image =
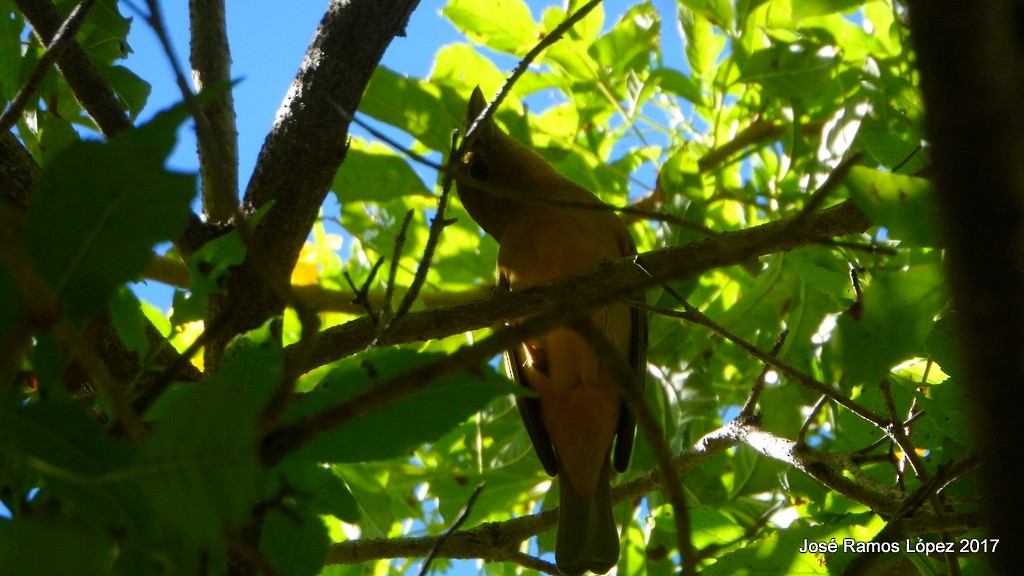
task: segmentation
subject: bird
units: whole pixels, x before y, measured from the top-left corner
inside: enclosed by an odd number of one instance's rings
[[[556,564],[562,575],[575,576],[588,571],[603,575],[618,562],[620,545],[610,500],[610,466],[623,473],[630,460],[636,428],[635,418],[624,402],[609,365],[611,360],[595,353],[586,337],[568,327],[557,327],[504,352],[508,377],[537,392],[535,396],[516,395],[516,404],[539,460],[548,474],[559,479],[559,515],[555,550]],[[491,117],[479,127],[474,141],[456,162],[456,186],[460,200],[472,219],[499,244],[496,267],[497,285],[507,290],[517,290],[590,269],[608,261],[638,253],[627,225],[592,192],[561,175],[535,151],[502,131]],[[593,310],[588,315],[632,369],[635,379],[631,384],[642,391],[646,372],[647,322],[645,313],[624,299]],[[467,109],[467,130],[487,105],[479,86],[472,92]]]

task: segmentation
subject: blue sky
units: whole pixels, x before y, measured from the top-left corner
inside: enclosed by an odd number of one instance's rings
[[[243,186],[254,165],[260,147],[320,20],[328,2],[304,0],[286,3],[267,0],[227,1],[227,18],[232,54],[232,76],[240,81],[234,90],[239,135],[240,175]],[[438,13],[443,3],[427,0],[414,12],[406,38],[398,38],[391,44],[384,58],[384,64],[398,71],[415,75],[426,75],[438,46],[459,40],[460,34]],[[173,81],[169,64],[152,31],[127,5],[122,3],[122,12],[135,18],[129,40],[133,52],[125,64],[153,85],[153,92],[141,119],[146,120],[160,110],[181,100]],[[188,25],[187,2],[162,2],[166,21],[177,56],[184,69],[188,69]],[[192,170],[197,168],[193,138],[183,130],[182,139],[171,161],[173,167]]]

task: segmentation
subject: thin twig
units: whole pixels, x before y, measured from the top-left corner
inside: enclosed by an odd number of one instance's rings
[[[424,284],[443,230],[455,221],[446,218],[447,207],[452,187],[452,180],[446,175],[442,182],[442,189],[438,198],[434,216],[432,218],[427,241],[424,247],[424,252],[413,279],[394,315],[389,319],[382,332],[386,332],[402,320],[411,308]],[[454,149],[454,135],[451,145]]]
[[[756,381],[740,413],[740,418],[750,418],[754,416],[757,404],[764,387],[767,375],[771,368],[769,364],[765,364]],[[772,358],[777,358],[778,354],[785,342],[788,335],[788,330],[783,330],[778,337],[772,349],[769,353]]]
[[[429,568],[443,544],[446,540],[460,528],[468,518],[477,499],[484,489],[485,483],[481,482],[470,496],[453,523],[434,543],[430,551],[426,556],[419,572],[419,576],[424,576],[428,573]]]
[[[878,439],[870,445],[857,451],[857,453],[865,455],[869,453],[884,444],[893,440],[891,438],[888,434],[884,433]],[[912,414],[903,424],[905,428],[920,418],[927,414],[927,411],[922,410]]]
[[[339,105],[333,104],[339,113],[350,122],[356,123],[377,138],[387,143],[416,161],[435,168],[444,174],[441,193],[438,197],[435,213],[432,219],[424,251],[411,284],[394,314],[387,314],[387,318],[380,323],[380,332],[374,344],[382,339],[383,335],[393,328],[410,310],[426,280],[437,245],[444,228],[456,222],[445,217],[452,184],[452,175],[454,171],[445,166],[439,165],[409,150],[360,120]],[[393,290],[393,276],[386,289]],[[390,312],[390,296],[384,301]],[[392,264],[392,272],[399,259],[395,257]],[[400,236],[404,237],[405,223]],[[454,137],[451,148],[454,149]],[[400,246],[396,245],[396,253]]]
[[[411,222],[414,211],[410,209],[406,214],[401,225],[395,240],[395,244],[389,269],[388,281],[385,287],[384,301],[381,314],[381,322],[385,323],[389,321],[393,309],[392,306],[396,279],[402,252],[406,239],[406,233]]]
[[[653,312],[670,317],[681,318],[706,327],[721,335],[741,348],[759,360],[776,368],[781,373],[794,379],[806,387],[827,397],[871,423],[884,430],[888,424],[887,420],[844,396],[840,392],[829,387],[810,376],[760,350],[755,346],[721,326],[687,303],[684,304],[685,311],[681,312],[654,306],[641,304],[637,305]]]
[[[374,312],[368,296],[369,287],[372,283],[380,267],[384,261],[384,257],[380,257],[372,267],[366,279],[361,286],[357,288],[348,271],[344,271],[343,275],[352,290],[354,294],[352,302],[363,306],[366,311],[368,316],[374,323],[375,326],[379,324],[379,316]]]
[[[863,152],[857,151],[850,154],[837,165],[822,184],[812,193],[795,219],[792,224],[795,229],[802,227],[810,216],[818,210],[827,197],[835,191],[845,180],[850,171],[863,156]]]
[[[805,419],[799,431],[796,442],[802,445],[806,444],[806,437],[813,422],[819,412],[827,403],[829,399],[826,395],[822,395],[815,404],[808,415]]]
[[[930,476],[915,448],[911,443],[905,432],[902,418],[898,415],[891,391],[891,386],[888,379],[883,379],[880,384],[881,393],[891,425],[887,427],[889,435],[898,446],[903,453],[903,459],[911,464],[915,474],[921,481],[928,481]]]

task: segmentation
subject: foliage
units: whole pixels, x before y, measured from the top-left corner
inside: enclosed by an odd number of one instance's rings
[[[453,523],[478,484],[486,483],[462,529],[532,514],[555,505],[508,393],[514,389],[487,360],[451,374],[439,368],[456,351],[489,335],[489,328],[327,359],[295,371],[316,343],[301,305],[234,339],[218,365],[191,379],[187,360],[203,367],[192,346],[212,293],[236,299],[224,277],[248,255],[244,226],[189,253],[173,248],[165,259],[191,272],[168,318],[127,289],[143,275],[147,258],[185,233],[196,177],[164,168],[184,106],[107,141],[83,140],[76,130],[98,129],[58,70],[50,70],[18,121],[17,136],[42,170],[24,216],[3,205],[4,220],[19,227],[2,233],[0,284],[0,500],[11,514],[0,522],[0,563],[5,574],[180,574],[237,572],[236,557],[256,557],[279,574],[348,574],[338,559],[361,540],[440,535]],[[890,1],[681,0],[677,3],[639,2],[614,15],[599,5],[546,50],[514,86],[495,117],[514,137],[530,144],[560,171],[616,206],[637,205],[659,217],[629,220],[641,253],[801,215],[813,194],[844,159],[856,164],[824,200],[826,206],[851,199],[874,223],[868,232],[831,241],[798,239],[795,248],[670,281],[647,296],[660,309],[682,310],[677,294],[720,326],[719,330],[652,312],[647,401],[671,451],[682,454],[735,418],[760,379],[758,429],[821,454],[847,458],[839,476],[906,496],[956,468],[971,451],[943,259],[922,143],[923,107],[901,5]],[[705,573],[837,573],[856,553],[799,553],[804,541],[871,541],[892,518],[917,512],[877,507],[750,440],[713,456],[684,474],[693,544]],[[387,290],[405,292],[420,265],[443,174],[425,184],[410,159],[377,142],[354,138],[333,183],[348,254],[322,220],[315,223],[292,275],[293,283],[350,292],[350,278],[377,312]],[[446,155],[473,86],[495,95],[508,74],[504,63],[517,61],[566,19],[567,9],[551,5],[535,16],[522,1],[450,0],[442,12],[467,40],[440,48],[427,78],[378,67],[364,92],[359,113],[411,135],[417,154]],[[465,213],[455,196],[414,310],[491,285],[496,246]],[[619,574],[675,574],[680,555],[672,508],[656,488],[615,507],[624,538]],[[100,1],[78,39],[132,117],[148,94],[140,72],[117,67],[129,24],[112,1]],[[0,29],[0,53],[0,95],[9,103],[45,50],[17,10],[2,0],[6,13]],[[352,407],[343,424],[324,429],[276,462],[266,458],[270,440],[339,406]],[[977,497],[973,474],[962,470],[919,511],[935,517]],[[905,550],[881,558],[890,570],[925,574],[946,570],[944,557]],[[402,574],[420,562],[384,540],[381,555],[352,571]],[[346,304],[319,309],[320,331],[343,331],[367,310]],[[437,375],[437,380],[381,405],[365,403],[409,373]],[[641,433],[630,470],[618,482],[634,481],[658,467],[649,442]],[[899,542],[986,537],[974,524],[941,531],[904,533]],[[851,403],[827,402],[782,366],[818,381]],[[523,569],[483,549],[483,572],[497,574]],[[773,370],[734,341],[768,352],[784,332]],[[984,573],[984,555],[955,558],[964,573]],[[554,546],[549,530],[525,551],[547,556]],[[116,349],[136,360],[127,372],[106,358]],[[456,572],[442,552],[432,569]],[[136,412],[142,427],[133,434],[125,407]],[[873,423],[849,409],[850,403],[878,417]],[[675,29],[683,40],[680,51],[667,48]],[[370,271],[382,257],[388,273]],[[398,233],[408,211],[413,223]]]

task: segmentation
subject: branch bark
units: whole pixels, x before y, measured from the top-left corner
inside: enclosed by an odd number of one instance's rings
[[[875,482],[858,484],[845,477],[844,472],[860,473],[850,454],[830,454],[807,447],[771,433],[751,421],[735,420],[705,436],[691,447],[673,456],[673,467],[680,475],[694,469],[716,455],[738,445],[745,445],[766,456],[799,469],[844,496],[868,506],[879,514],[892,514],[900,509],[908,495]],[[522,563],[522,558],[516,555],[520,544],[532,536],[553,528],[557,521],[557,508],[501,522],[487,523],[448,535],[438,547],[436,557],[458,559],[482,558],[486,561]],[[390,558],[424,556],[437,544],[439,536],[417,538],[361,539],[332,544],[327,556],[326,564],[350,564]],[[974,512],[955,512],[938,515],[922,513],[900,521],[894,528],[902,538],[949,529],[969,529],[978,527],[981,518]],[[613,504],[636,500],[661,486],[660,470],[656,468],[612,488],[611,497]]]
[[[926,127],[934,152],[940,219],[948,244],[948,263],[964,366],[963,374],[956,374],[971,400],[978,449],[982,462],[983,487],[993,537],[1012,538],[1024,513],[1024,501],[1018,497],[1020,468],[1024,467],[1024,457],[1016,444],[1024,431],[1018,408],[1024,403],[1024,355],[1020,354],[1024,335],[1024,173],[1024,51],[1024,10],[1019,3],[1003,0],[966,4],[949,0],[909,0],[926,113]],[[1001,573],[1013,574],[1024,561],[1024,547],[1012,546],[990,557]]]
[[[349,124],[337,110],[355,111],[368,82],[392,38],[403,34],[406,23],[419,0],[384,2],[376,0],[332,0],[280,110],[276,121],[260,153],[244,199],[246,209],[252,211],[273,202],[273,206],[255,231],[256,246],[249,246],[246,262],[232,273],[228,281],[228,296],[211,302],[209,321],[214,321],[227,310],[227,301],[235,302],[227,331],[207,347],[207,365],[213,367],[223,347],[233,335],[254,327],[284,308],[284,296],[274,291],[272,286],[286,283],[293,266],[345,154]],[[277,278],[269,280],[261,277],[261,270],[271,269]]]
[[[789,250],[807,244],[865,231],[870,225],[866,215],[850,202],[843,202],[810,216],[801,231],[791,228],[793,219],[780,220],[752,228],[678,246],[645,253],[639,257],[643,270],[630,257],[584,273],[518,291],[495,292],[489,297],[462,304],[410,314],[390,330],[380,344],[389,345],[434,339],[498,324],[505,319],[521,317],[562,306],[568,298],[573,306],[596,306],[662,283],[694,275],[710,269],[743,263],[762,255]],[[371,318],[362,317],[323,331],[301,369],[308,370],[348,356],[364,349],[378,336]],[[285,348],[286,364],[296,361],[294,346]]]
[[[57,59],[58,68],[72,89],[76,99],[94,121],[101,133],[108,138],[133,126],[123,107],[104,77],[92,63],[79,44],[72,40]],[[29,23],[37,37],[45,44],[49,43],[61,26],[63,19],[54,4],[49,0],[16,0],[16,4]]]
[[[228,222],[238,209],[238,150],[233,93],[229,85],[231,58],[228,40],[224,0],[190,0],[189,8],[191,32],[191,63],[195,88],[199,91],[218,86],[224,90],[203,104],[202,109],[207,120],[205,133],[197,141],[200,163],[204,209],[209,222],[222,224]]]

